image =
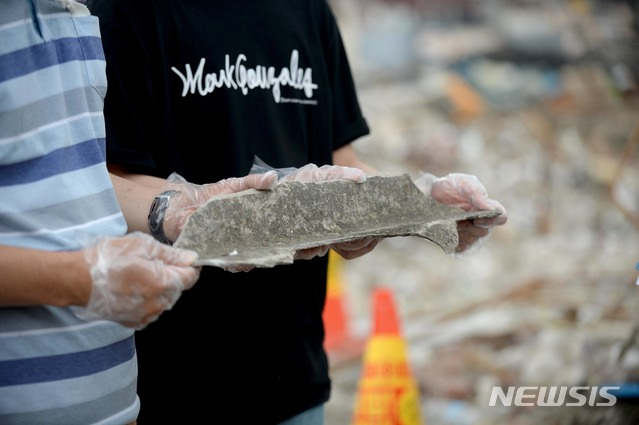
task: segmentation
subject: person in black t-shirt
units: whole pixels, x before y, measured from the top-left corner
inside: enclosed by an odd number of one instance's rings
[[[350,143],[370,132],[362,113],[337,23],[326,0],[178,0],[88,0],[90,11],[99,17],[107,64],[108,89],[104,107],[107,129],[107,159],[113,173],[160,187],[174,171],[195,185],[249,174],[256,156],[275,168],[333,165],[373,171],[358,159]],[[166,423],[260,424],[295,424],[301,417],[310,416],[313,424],[322,424],[322,406],[330,397],[330,383],[327,358],[323,348],[322,312],[326,293],[326,249],[299,253],[302,260],[289,265],[254,269],[245,273],[230,273],[216,267],[203,267],[199,282],[168,313],[137,335],[141,408],[138,425]],[[346,259],[362,255],[374,248],[378,240],[365,240],[335,247]],[[488,236],[490,229],[469,225],[460,230],[461,250]],[[502,208],[504,214],[486,227],[505,222],[505,209],[482,194],[484,203],[476,208]],[[483,190],[480,184],[466,183],[474,192]]]

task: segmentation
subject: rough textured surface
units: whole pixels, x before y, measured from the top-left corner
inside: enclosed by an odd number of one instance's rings
[[[193,250],[199,253],[198,264],[222,267],[243,264],[259,267],[272,267],[279,264],[291,263],[295,252],[301,249],[354,240],[372,236],[380,237],[419,236],[439,245],[447,255],[453,252],[458,243],[456,222],[465,219],[492,216],[499,213],[492,211],[469,212],[443,205],[424,195],[414,184],[408,174],[371,176],[362,184],[342,180],[314,183],[290,182],[280,184],[270,191],[251,190],[214,199],[193,214],[174,246]]]

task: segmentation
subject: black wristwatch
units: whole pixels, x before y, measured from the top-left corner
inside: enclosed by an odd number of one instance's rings
[[[154,199],[151,205],[148,216],[148,223],[151,235],[157,240],[168,245],[172,245],[172,242],[166,236],[163,229],[164,216],[169,204],[171,196],[172,196],[180,192],[172,189],[158,194]]]

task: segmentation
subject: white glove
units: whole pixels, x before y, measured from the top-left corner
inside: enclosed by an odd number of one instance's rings
[[[97,243],[84,250],[84,256],[87,263],[92,281],[92,290],[88,304],[75,312],[79,317],[85,319],[104,319],[114,321],[128,327],[141,329],[158,318],[162,312],[171,309],[183,291],[191,288],[199,277],[200,268],[192,266],[198,255],[194,252],[170,247],[157,241],[149,235],[139,232],[135,232],[123,237],[99,239]]]
[[[494,217],[460,221],[456,224],[459,236],[459,244],[456,249],[456,253],[472,254],[476,253],[493,232],[495,226],[505,224],[508,218],[506,209],[498,202],[489,198],[486,189],[475,176],[458,173],[452,173],[439,178],[427,173],[420,172],[419,176],[414,182],[421,191],[443,204],[454,206],[467,211],[492,210],[500,210],[501,214]]]

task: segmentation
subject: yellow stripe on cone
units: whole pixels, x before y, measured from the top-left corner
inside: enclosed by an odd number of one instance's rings
[[[350,331],[348,326],[345,308],[343,304],[342,275],[342,258],[332,250],[329,250],[329,254],[327,282],[327,291],[323,315],[325,334],[324,346],[327,351],[337,350],[347,342],[350,338]]]
[[[377,289],[374,294],[374,321],[373,332],[367,344],[363,361],[363,370],[359,385],[353,421],[353,425],[423,425],[420,409],[420,397],[418,387],[412,375],[408,361],[406,342],[400,333],[399,326],[391,291],[384,289]]]

